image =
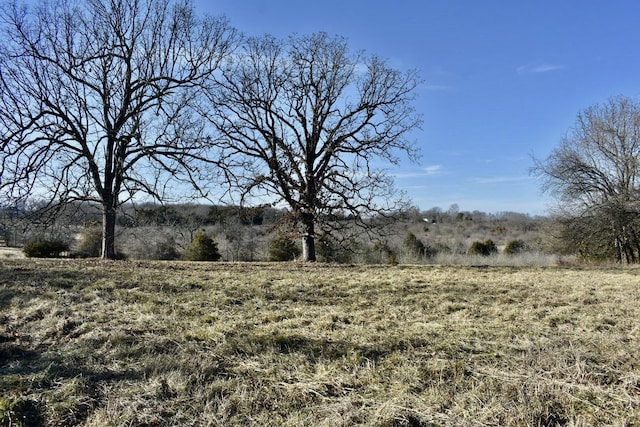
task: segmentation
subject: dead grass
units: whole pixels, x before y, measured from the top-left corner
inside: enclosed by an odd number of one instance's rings
[[[24,254],[21,248],[4,247],[0,246],[0,260],[7,259],[21,259],[25,258]]]
[[[351,266],[284,264],[228,264],[35,260],[0,260],[0,425],[57,426],[232,426],[236,425],[329,426],[434,426],[439,425],[546,426],[635,425],[640,423],[640,269],[634,268],[525,267]]]

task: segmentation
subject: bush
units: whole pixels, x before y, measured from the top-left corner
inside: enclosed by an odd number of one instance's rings
[[[442,250],[447,248],[437,243],[433,245],[425,243],[416,237],[412,232],[408,232],[405,237],[404,242],[405,253],[411,258],[421,260],[433,258]]]
[[[372,247],[368,248],[367,252],[365,255],[365,262],[371,264],[381,264],[396,265],[398,262],[398,258],[393,248],[386,242],[379,241],[374,243]]]
[[[26,244],[23,250],[26,257],[43,258],[56,258],[61,256],[63,252],[67,252],[69,249],[69,245],[61,240],[43,240],[33,241]]]
[[[316,242],[316,253],[323,262],[331,262],[344,264],[352,262],[354,254],[360,250],[358,242],[353,239],[343,240],[345,241],[339,241],[328,236],[321,236]]]
[[[417,256],[424,254],[425,250],[425,246],[423,242],[416,237],[414,233],[408,232],[405,237],[404,241],[404,245],[405,249],[408,253],[412,255]]]
[[[301,250],[296,243],[296,242],[291,239],[281,236],[279,236],[271,242],[269,250],[269,261],[281,262],[282,261],[290,261],[295,259],[300,256]]]
[[[207,235],[205,231],[201,229],[201,231],[196,232],[190,244],[185,251],[183,258],[188,261],[218,261],[221,257],[216,243],[211,236]]]
[[[468,252],[471,255],[489,256],[497,253],[498,252],[497,248],[495,244],[491,239],[488,239],[483,242],[477,241],[473,242]]]
[[[522,240],[512,240],[507,243],[507,244],[504,250],[504,253],[510,255],[514,255],[519,254],[526,251],[528,249],[526,243]]]
[[[82,258],[99,257],[102,251],[102,232],[100,227],[90,227],[85,229],[80,233],[78,245],[75,255]]]

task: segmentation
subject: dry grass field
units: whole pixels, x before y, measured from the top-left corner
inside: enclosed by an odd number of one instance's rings
[[[537,426],[640,425],[640,268],[537,267],[349,266],[286,264],[225,264],[12,259],[0,259],[0,426]]]
[[[17,248],[1,247],[0,245],[0,261],[10,259],[16,259],[25,258],[24,254],[22,250],[22,249]]]

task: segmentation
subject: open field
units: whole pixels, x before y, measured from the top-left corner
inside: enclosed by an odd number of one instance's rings
[[[227,264],[0,259],[0,425],[57,426],[221,426],[272,425],[297,426],[471,426],[640,425],[640,269],[535,267],[350,266],[287,264]]]

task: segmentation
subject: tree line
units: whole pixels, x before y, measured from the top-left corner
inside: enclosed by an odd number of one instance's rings
[[[286,225],[287,210],[266,206],[249,208],[238,206],[202,204],[164,204],[147,203],[139,205],[122,205],[118,211],[117,232],[117,254],[122,259],[174,260],[283,261],[301,259],[302,244]],[[495,257],[504,262],[512,255],[522,255],[533,261],[543,261],[547,255],[541,233],[547,218],[508,212],[493,214],[476,211],[471,212],[436,208],[424,210],[414,207],[394,213],[393,226],[386,235],[372,238],[365,234],[338,241],[322,237],[317,244],[318,260],[325,262],[352,263],[436,263],[442,260],[465,262],[469,255],[487,257],[486,262]],[[35,204],[19,210],[0,208],[0,239],[13,246],[21,246],[25,255],[33,257],[64,257],[82,258],[99,256],[101,247],[101,206],[77,202],[64,207],[53,224],[39,221],[42,206]],[[331,218],[349,225],[351,218]]]

